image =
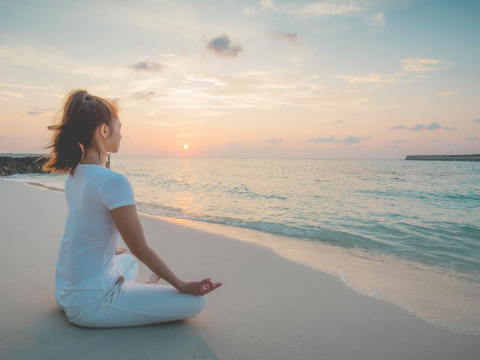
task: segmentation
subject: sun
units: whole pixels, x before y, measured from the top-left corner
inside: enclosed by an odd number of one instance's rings
[[[188,149],[188,145],[186,144],[183,146],[185,150]]]

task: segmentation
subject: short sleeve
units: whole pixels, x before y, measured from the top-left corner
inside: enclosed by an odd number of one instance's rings
[[[119,207],[129,205],[136,204],[132,187],[128,179],[121,174],[117,173],[105,181],[101,188],[101,194],[102,202],[106,205],[109,210]]]

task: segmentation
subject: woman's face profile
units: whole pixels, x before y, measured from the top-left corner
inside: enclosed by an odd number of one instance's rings
[[[105,140],[106,150],[107,152],[116,153],[117,153],[119,149],[120,143],[122,137],[121,132],[121,125],[122,127],[121,121],[117,118],[115,118],[112,122],[111,131],[110,136]]]

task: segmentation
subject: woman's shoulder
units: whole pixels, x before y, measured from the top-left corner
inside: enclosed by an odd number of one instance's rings
[[[121,185],[122,184],[126,184],[130,185],[130,183],[126,176],[124,174],[110,170],[107,172],[105,172],[105,178],[104,183],[115,184]]]
[[[121,205],[126,205],[135,204],[135,198],[133,193],[133,189],[129,181],[126,176],[120,173],[116,172],[111,172],[108,179],[104,182],[100,189],[100,192],[103,200],[108,209],[110,210]]]
[[[124,174],[110,170],[110,172],[111,176],[109,177],[113,177],[119,179],[126,180],[128,181],[127,177]]]
[[[111,169],[104,167],[99,167],[100,169],[99,174],[101,174],[101,176],[108,179],[111,178],[124,178],[126,179],[125,175],[122,174]]]

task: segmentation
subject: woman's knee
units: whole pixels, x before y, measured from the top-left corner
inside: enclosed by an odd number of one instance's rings
[[[128,254],[119,254],[121,255],[116,255],[120,257],[122,261],[126,261],[124,262],[129,266],[130,266],[138,262],[137,258],[132,255]]]
[[[69,322],[75,325],[84,326],[83,320],[81,314],[82,316],[82,311],[74,308],[66,308],[66,309],[65,313]]]

